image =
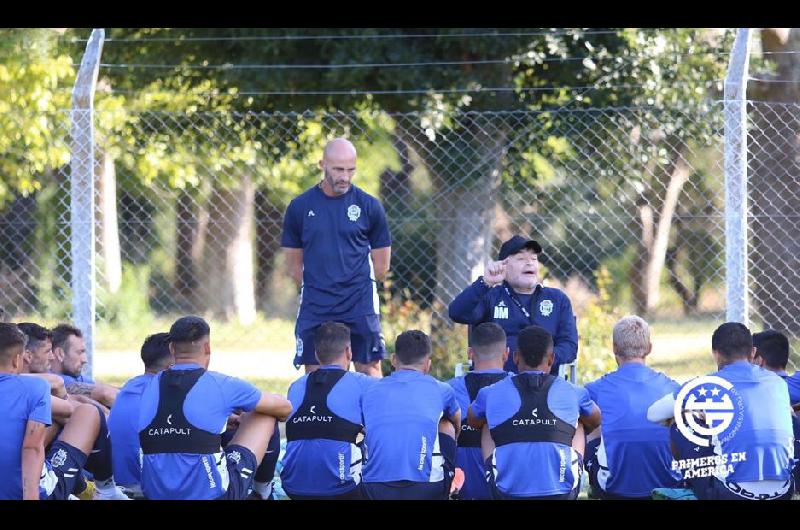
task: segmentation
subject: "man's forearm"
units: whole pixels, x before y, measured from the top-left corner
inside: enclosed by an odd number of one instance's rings
[[[22,449],[21,469],[22,475],[23,500],[39,500],[39,483],[42,469],[44,462],[44,452],[43,448],[28,447]]]
[[[107,417],[109,413],[109,408],[86,395],[77,394],[75,395],[70,395],[69,398],[73,403],[81,403],[93,405],[99,407]]]

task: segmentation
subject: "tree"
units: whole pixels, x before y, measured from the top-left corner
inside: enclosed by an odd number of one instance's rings
[[[800,100],[800,31],[795,28],[763,28],[760,33],[762,50],[771,54],[757,77],[778,80],[782,82],[752,82],[748,84],[748,99],[752,99],[749,115],[753,128],[748,136],[750,206],[751,210],[752,248],[749,253],[754,289],[753,305],[766,327],[797,334],[800,330],[796,309],[797,287],[800,278],[800,262],[797,257],[800,244],[792,220],[800,207],[800,192],[797,179],[798,134],[800,126],[797,115],[797,104]]]

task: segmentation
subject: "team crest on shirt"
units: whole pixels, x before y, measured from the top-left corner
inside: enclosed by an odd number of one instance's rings
[[[51,460],[51,464],[53,468],[61,467],[66,462],[67,454],[66,450],[62,448],[57,451],[53,456]]]
[[[547,298],[540,303],[539,308],[541,315],[547,317],[552,313],[553,309],[553,302]]]
[[[361,208],[356,205],[352,205],[348,207],[347,213],[349,220],[353,221],[354,222],[358,220],[361,214]]]
[[[296,353],[298,356],[302,356],[303,352],[303,342],[301,338],[297,336],[296,343]]]
[[[237,451],[233,451],[227,455],[228,460],[232,461],[233,463],[238,465],[241,459],[241,453]]]

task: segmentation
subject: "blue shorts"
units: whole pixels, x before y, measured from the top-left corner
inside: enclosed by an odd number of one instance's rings
[[[354,362],[365,364],[384,359],[386,352],[385,341],[381,331],[380,319],[379,315],[365,315],[349,320],[339,321],[349,326],[351,333],[351,344]],[[303,320],[298,319],[295,327],[296,349],[296,355],[294,359],[294,364],[298,369],[300,365],[319,365],[315,355],[313,338],[315,329],[324,322],[319,321]]]
[[[240,445],[228,445],[225,450],[229,480],[228,488],[224,494],[217,498],[217,500],[246,500],[253,483],[255,471],[258,465],[255,455],[248,449]]]
[[[65,500],[74,492],[76,485],[81,478],[81,474],[88,456],[73,446],[57,439],[51,445],[45,459],[46,471],[40,479],[40,500]]]

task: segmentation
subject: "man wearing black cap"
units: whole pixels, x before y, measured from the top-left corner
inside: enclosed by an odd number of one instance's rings
[[[510,351],[516,351],[518,333],[528,325],[541,326],[553,336],[555,360],[550,373],[557,374],[560,365],[574,361],[577,355],[578,337],[575,318],[569,298],[561,290],[542,286],[540,282],[538,256],[542,251],[542,246],[536,241],[517,235],[502,244],[497,261],[490,262],[485,269],[485,273],[458,295],[449,306],[449,316],[453,321],[474,326],[484,322],[495,322],[505,330]],[[514,360],[510,357],[503,368],[508,371],[518,372]]]
[[[143,455],[141,481],[143,493],[149,499],[203,500],[216,499],[242,500],[246,498],[253,483],[254,473],[264,456],[268,441],[277,427],[276,420],[284,420],[291,411],[291,403],[281,396],[263,393],[247,381],[207,370],[210,358],[210,327],[201,317],[189,316],[178,319],[169,331],[170,350],[174,356],[175,365],[150,379],[142,395],[138,421],[139,439]],[[247,412],[241,416],[237,432],[224,451],[220,445],[230,414],[240,409]]]

